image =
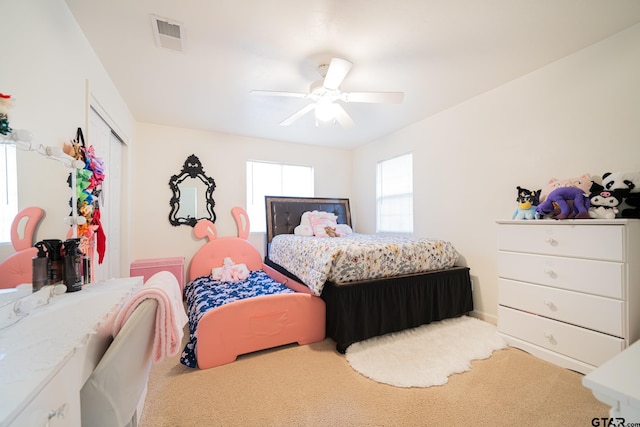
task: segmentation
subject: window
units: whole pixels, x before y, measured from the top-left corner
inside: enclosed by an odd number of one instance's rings
[[[266,232],[265,196],[283,196],[314,197],[314,172],[313,167],[306,166],[250,161],[247,161],[247,211],[250,221],[251,232]]]
[[[413,232],[413,185],[412,162],[412,154],[408,154],[378,162],[377,167],[377,232],[402,232],[409,233]]]
[[[0,243],[6,243],[11,241],[10,235],[12,222],[18,211],[17,180],[16,146],[5,144],[0,144],[0,199]]]

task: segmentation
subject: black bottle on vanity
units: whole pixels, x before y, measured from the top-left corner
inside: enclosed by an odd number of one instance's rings
[[[56,239],[46,239],[42,241],[47,252],[47,256],[49,260],[49,272],[50,284],[56,284],[64,281],[64,261],[62,257],[62,252],[63,244],[62,240]]]
[[[67,288],[67,292],[74,292],[82,289],[83,281],[83,266],[82,262],[83,254],[79,248],[80,238],[73,238],[65,241],[63,246],[64,252],[64,283]]]
[[[43,242],[39,242],[34,245],[38,250],[36,257],[32,258],[32,292],[38,292],[41,288],[50,284],[50,261],[45,250],[45,246]]]

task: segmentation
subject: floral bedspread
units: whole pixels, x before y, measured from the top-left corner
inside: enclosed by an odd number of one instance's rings
[[[453,266],[459,257],[452,243],[443,240],[385,235],[352,233],[338,238],[324,238],[300,236],[286,234],[278,235],[272,240],[269,251],[269,259],[294,274],[317,295],[321,294],[324,284],[328,280],[336,284],[361,280],[383,278],[446,268]]]
[[[263,270],[251,271],[246,280],[235,282],[224,282],[213,280],[209,275],[197,278],[187,284],[184,291],[186,299],[190,334],[189,339],[180,357],[180,362],[188,367],[197,368],[197,363],[195,352],[197,341],[197,324],[205,313],[211,310],[234,301],[266,295],[285,293],[295,293],[294,291],[269,277]]]

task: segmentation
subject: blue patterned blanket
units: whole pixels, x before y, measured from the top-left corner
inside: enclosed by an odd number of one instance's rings
[[[282,293],[295,293],[294,291],[269,277],[262,269],[251,272],[247,279],[237,282],[222,282],[214,280],[209,276],[199,277],[187,284],[184,290],[187,304],[187,312],[189,319],[189,339],[181,355],[180,362],[188,367],[197,368],[197,362],[195,352],[197,340],[197,330],[198,322],[206,312],[226,304],[243,299]]]

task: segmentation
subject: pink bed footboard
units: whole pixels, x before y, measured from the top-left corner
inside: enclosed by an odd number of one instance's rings
[[[308,294],[296,293],[263,296],[239,301],[219,307],[205,314],[198,323],[198,337],[196,352],[199,369],[205,369],[233,362],[239,355],[296,342],[301,345],[322,341],[325,337],[325,305],[322,299]]]

